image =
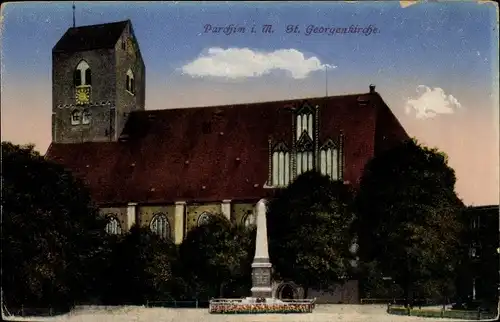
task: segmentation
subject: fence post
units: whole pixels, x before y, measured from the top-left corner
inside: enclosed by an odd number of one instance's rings
[[[198,308],[198,299],[196,299],[196,308]]]
[[[25,317],[24,316],[24,306],[22,303],[21,308],[21,316]]]
[[[477,314],[477,320],[480,320],[481,318],[481,309],[479,306]]]
[[[174,307],[177,308],[177,302],[178,301],[174,300]]]
[[[49,316],[50,316],[54,315],[52,313],[52,309],[50,306],[49,311]]]

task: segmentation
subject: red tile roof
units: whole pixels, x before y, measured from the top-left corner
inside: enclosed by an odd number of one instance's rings
[[[83,178],[90,188],[96,202],[100,204],[118,204],[130,202],[155,203],[185,200],[202,202],[228,200],[254,200],[271,195],[272,191],[262,187],[268,179],[269,139],[276,141],[283,140],[290,148],[292,141],[292,125],[293,115],[291,107],[300,107],[305,101],[313,106],[320,105],[320,145],[328,138],[335,138],[342,132],[345,138],[345,165],[344,179],[356,185],[367,161],[374,155],[376,148],[387,148],[392,143],[409,137],[377,93],[330,97],[209,107],[140,111],[131,113],[122,135],[125,141],[98,143],[51,144],[47,153],[48,158],[63,164]],[[369,103],[359,102],[360,97]]]

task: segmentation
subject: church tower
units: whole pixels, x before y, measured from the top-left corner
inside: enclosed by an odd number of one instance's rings
[[[55,45],[52,52],[52,143],[71,143],[117,141],[124,126],[129,113],[138,110],[145,110],[145,67],[138,44],[134,34],[131,22],[128,20],[119,22],[70,28]]]

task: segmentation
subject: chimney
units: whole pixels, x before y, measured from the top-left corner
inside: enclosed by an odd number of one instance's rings
[[[375,93],[375,85],[374,84],[370,84],[369,88],[369,92],[372,94]]]

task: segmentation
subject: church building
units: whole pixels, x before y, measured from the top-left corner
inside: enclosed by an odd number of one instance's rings
[[[357,187],[365,165],[374,156],[409,137],[373,85],[367,86],[367,92],[347,95],[207,107],[179,108],[169,105],[167,99],[163,110],[147,110],[145,106],[146,69],[131,22],[127,21],[70,28],[53,48],[52,107],[52,142],[46,154],[49,159],[62,164],[84,180],[100,210],[108,219],[107,232],[114,234],[125,232],[134,224],[149,227],[154,232],[179,244],[189,230],[206,221],[211,215],[222,214],[229,220],[242,225],[251,225],[254,221],[255,204],[262,198],[272,198],[274,190],[284,187],[305,171],[316,169],[336,180]]]

